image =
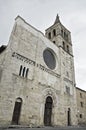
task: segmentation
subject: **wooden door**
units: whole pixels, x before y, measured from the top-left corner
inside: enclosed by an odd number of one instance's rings
[[[67,114],[68,118],[67,116],[68,120],[68,126],[72,125],[71,124],[71,120],[70,113],[70,108],[68,108],[68,116]]]
[[[52,124],[51,123],[52,111],[52,99],[49,95],[49,98],[48,96],[46,100],[45,107],[44,118],[44,122],[45,126],[51,126]]]
[[[22,101],[21,99],[17,99],[17,101],[15,103],[13,115],[12,120],[12,124],[18,124],[19,123],[20,113],[21,109]]]

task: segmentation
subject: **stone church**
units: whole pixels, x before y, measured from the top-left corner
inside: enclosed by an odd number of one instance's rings
[[[72,47],[71,34],[69,30],[61,23],[58,14],[54,23],[54,24],[46,30],[45,35],[41,32],[29,24],[22,18],[19,16],[16,17],[14,25],[10,36],[9,41],[7,46],[1,46],[0,49],[0,124],[7,125],[13,124],[14,125],[26,125],[31,127],[56,126],[62,126],[77,125],[77,117],[76,94],[75,77],[74,66],[74,59]]]

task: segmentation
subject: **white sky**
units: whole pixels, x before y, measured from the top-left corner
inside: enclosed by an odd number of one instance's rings
[[[73,48],[74,55],[75,69],[76,81],[77,87],[82,88],[80,89],[86,90],[86,49],[86,0],[0,0],[0,45],[8,43],[10,34],[15,21],[16,16],[19,15],[24,18],[27,22],[38,29],[44,33],[46,28],[47,28],[53,24],[55,20],[57,13],[58,13],[60,17],[60,21],[61,21],[63,25],[71,31]]]

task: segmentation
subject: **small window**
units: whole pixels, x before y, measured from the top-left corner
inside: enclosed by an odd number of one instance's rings
[[[82,114],[80,114],[80,118],[82,118]]]
[[[26,68],[24,66],[22,76],[25,77],[25,70]]]
[[[61,30],[61,34],[63,37],[63,30]]]
[[[27,67],[26,74],[26,79],[28,77],[28,73],[29,69]]]
[[[56,30],[54,28],[53,32],[53,36],[56,36]]]
[[[48,37],[50,40],[51,38],[51,32],[49,32]]]
[[[69,46],[67,44],[67,51],[69,54]]]
[[[63,48],[65,51],[65,44],[63,40]]]
[[[82,108],[83,106],[83,102],[80,102],[81,106]]]
[[[80,93],[80,98],[82,98],[82,93]]]
[[[21,76],[22,72],[22,68],[23,70],[22,66],[22,64],[20,67],[19,76]]]

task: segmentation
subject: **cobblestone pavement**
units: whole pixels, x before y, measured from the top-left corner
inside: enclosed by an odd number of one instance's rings
[[[6,128],[8,127],[3,127],[1,128],[0,126],[0,130],[86,130],[86,126],[82,127],[79,126],[75,127],[69,126],[71,127],[47,127],[39,128],[35,128],[21,127],[12,127]]]

